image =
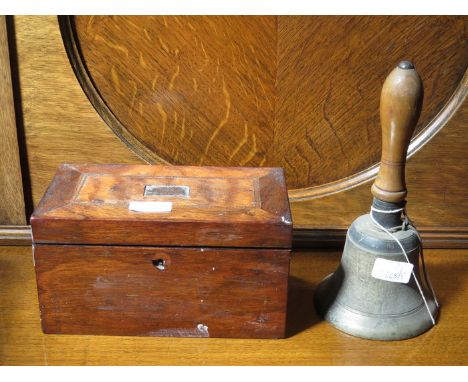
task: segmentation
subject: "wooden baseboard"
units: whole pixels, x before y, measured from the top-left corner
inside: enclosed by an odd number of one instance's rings
[[[293,248],[333,248],[335,249],[343,247],[346,239],[347,226],[338,228],[305,229],[301,228],[294,229],[293,234]],[[468,248],[468,227],[422,227],[417,229],[419,230],[425,248]]]
[[[293,248],[324,248],[337,249],[343,247],[346,237],[347,228],[341,227],[339,228],[313,229],[311,228],[296,228],[293,232]],[[424,247],[429,248],[468,248],[468,227],[424,227],[419,229],[424,243]],[[31,226],[0,226],[0,245],[27,246],[32,244]]]
[[[31,227],[24,225],[10,225],[6,226],[0,226],[0,245],[25,246],[30,246],[32,243]]]

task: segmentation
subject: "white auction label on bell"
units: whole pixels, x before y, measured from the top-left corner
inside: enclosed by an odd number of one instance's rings
[[[372,277],[383,280],[392,282],[405,283],[405,284],[409,282],[412,272],[413,268],[413,264],[406,262],[401,262],[388,260],[381,258],[376,258],[372,271]]]
[[[171,212],[172,208],[172,202],[166,202],[146,201],[131,201],[129,204],[129,210],[139,212],[155,213],[162,212]]]

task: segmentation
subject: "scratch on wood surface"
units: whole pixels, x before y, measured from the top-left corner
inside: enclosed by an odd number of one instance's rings
[[[205,57],[206,60],[209,60],[209,58],[207,54],[204,46],[203,41],[200,41],[201,45],[201,48]]]
[[[140,30],[140,26],[135,23],[132,21],[131,20],[131,19],[127,17],[126,20],[127,24],[130,25],[139,31]]]
[[[164,15],[162,17],[164,25],[167,29],[168,25],[168,24],[166,19]]]
[[[173,16],[174,21],[179,25],[179,26],[184,27],[184,26],[177,16]]]
[[[207,326],[203,324],[198,324],[197,326],[197,330],[201,333],[205,335],[209,336],[208,326]]]
[[[193,31],[195,31],[196,30],[194,26],[189,22],[187,22],[187,26]]]
[[[224,117],[220,122],[215,130],[211,136],[205,148],[204,153],[200,161],[200,165],[202,164],[210,148],[213,141],[219,133],[220,131],[226,124],[229,119],[231,106],[231,102],[230,95],[227,89],[224,77],[223,75],[223,82],[222,80],[223,85],[222,90],[223,92],[226,109]]]
[[[208,66],[209,62],[209,59],[205,59],[202,65],[198,70],[200,73],[204,71],[204,69]]]
[[[123,46],[113,43],[105,38],[98,34],[96,34],[94,38],[96,40],[101,41],[108,46],[114,49],[123,53],[128,59],[129,55],[129,52],[127,48]]]
[[[47,349],[45,343],[44,335],[42,335],[41,338],[42,343],[43,357],[44,363],[47,367],[48,365]]]
[[[284,162],[285,162],[287,166],[284,166],[290,168],[294,174],[294,180],[299,179],[301,179],[301,177],[296,170],[295,165],[294,167],[288,159],[286,155],[284,157]],[[289,177],[292,178],[292,174],[290,173],[289,172]]]
[[[131,100],[130,115],[133,113],[133,109],[136,98],[137,91],[138,91],[137,87],[136,82],[132,81],[132,86],[133,88]]]
[[[257,111],[260,111],[259,105],[259,101],[257,93],[256,88],[254,85],[253,87],[255,102],[256,107]]]
[[[167,328],[161,329],[147,333],[145,335],[151,336],[174,337],[209,337],[209,332],[207,326],[202,324],[198,324],[196,328],[193,329],[189,328]]]
[[[241,163],[242,167],[243,166],[249,162],[257,153],[256,136],[254,132],[252,135],[252,148],[246,158]]]
[[[246,51],[244,45],[241,45],[242,52],[242,56],[244,59],[244,63],[245,63],[247,68],[250,68],[250,66],[247,59]]]
[[[125,93],[121,90],[121,86],[119,77],[115,68],[115,66],[112,66],[111,69],[111,78],[117,92],[119,94],[123,96],[125,96]]]
[[[261,68],[261,66],[260,62],[256,56],[255,57],[255,61],[258,67]]]
[[[201,48],[204,56],[204,61],[202,65],[198,70],[200,72],[202,72],[206,67],[209,64],[210,60],[210,59],[204,47],[203,41],[200,41]]]
[[[177,64],[176,69],[170,80],[169,86],[169,90],[173,90],[174,84],[175,79],[176,79],[179,74],[180,70],[180,65],[178,65]]]
[[[310,163],[308,159],[301,149],[296,144],[295,148],[300,158],[303,160],[307,167],[307,179],[310,180],[311,178],[311,168]]]
[[[103,311],[112,311],[116,310],[116,307],[114,306],[99,306],[95,309]]]
[[[139,55],[139,61],[140,65],[144,68],[147,68],[147,64],[145,60],[144,59],[143,53],[140,50]]]
[[[256,78],[255,78],[251,69],[247,64],[246,68],[249,79],[250,89],[252,89],[254,94],[255,104],[257,111],[260,111],[259,104],[259,100],[256,88],[255,80]],[[257,80],[258,80],[258,76],[257,75]],[[243,47],[244,53],[245,51]]]
[[[248,125],[246,121],[244,124],[244,135],[242,139],[237,146],[230,156],[228,161],[231,161],[234,156],[236,155],[243,145],[247,142],[248,138]]]
[[[5,329],[5,321],[3,311],[4,310],[0,309],[0,316],[1,330],[0,332],[3,332]],[[3,273],[1,268],[0,271],[0,276],[3,276]],[[34,255],[33,258],[33,263],[35,259],[34,260]]]
[[[86,31],[88,34],[90,33],[92,28],[93,28],[93,26],[95,19],[96,16],[89,16],[88,19],[86,26]]]
[[[236,43],[235,42],[232,46],[234,47],[237,52],[237,55],[238,59],[240,65],[241,63],[241,62],[240,58],[242,54],[240,46]]]
[[[215,22],[211,23],[211,24],[214,30],[216,36],[220,36],[219,35],[218,29]],[[210,18],[210,22],[212,19],[213,18]]]
[[[263,84],[259,76],[257,74],[257,78],[258,82],[259,83],[263,93],[264,93],[264,98],[266,99],[269,106],[272,111],[274,111],[274,107],[270,100],[270,98],[267,94]]]
[[[122,32],[122,29],[119,22],[119,16],[117,16],[113,15],[115,16],[110,16],[111,20],[112,19],[114,23],[113,22],[113,27],[120,32],[121,30]]]
[[[305,135],[306,142],[307,144],[312,150],[319,158],[319,159],[323,160],[323,158],[320,153],[317,147],[313,141],[307,133]]]
[[[326,105],[327,105],[331,95],[332,85],[331,81],[330,79],[328,90],[325,99],[322,104],[322,113],[324,121],[325,121],[332,133],[335,137],[338,143],[341,152],[346,159],[348,168],[349,168],[349,159],[343,147],[342,141],[341,141],[333,124],[331,121],[326,109]]]
[[[151,42],[152,40],[146,28],[143,28],[143,29],[145,36],[148,40],[149,41]]]
[[[159,76],[160,75],[156,74],[152,81],[151,89],[154,91],[155,89],[156,91],[156,84],[158,80]]]
[[[165,52],[170,53],[170,51],[166,44],[165,44],[161,38],[162,37],[158,37],[159,42],[164,51],[167,51]]]
[[[144,110],[142,102],[139,102],[139,113],[142,117],[143,115],[143,108]]]
[[[173,163],[176,164],[178,163],[179,151],[176,147],[176,151],[175,153],[172,157],[173,159]]]
[[[185,123],[186,119],[185,112],[184,110],[181,126],[181,131],[180,136],[181,142],[184,139],[185,135]]]
[[[239,86],[240,85],[245,96],[248,96],[248,93],[242,81],[240,79],[238,82]]]
[[[173,121],[174,119],[173,127],[174,125],[174,131],[176,131],[178,124],[178,115],[176,110],[174,110],[174,116]]]
[[[193,89],[195,93],[198,89],[198,83],[196,78],[192,78],[193,85]]]
[[[167,115],[167,114],[160,103],[157,103],[156,105],[159,113],[161,117],[163,127],[161,141],[164,140],[166,127]]]

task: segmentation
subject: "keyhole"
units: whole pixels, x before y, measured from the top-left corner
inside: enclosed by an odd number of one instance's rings
[[[166,266],[165,264],[165,260],[163,259],[155,259],[157,260],[152,260],[152,263],[154,267],[161,271],[165,270]]]

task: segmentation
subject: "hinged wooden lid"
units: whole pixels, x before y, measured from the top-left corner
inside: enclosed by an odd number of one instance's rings
[[[278,168],[231,168],[209,167],[130,165],[65,165],[59,168],[49,188],[31,217],[33,243],[94,244],[111,245],[192,246],[286,248],[291,247],[292,224],[283,170]]]

